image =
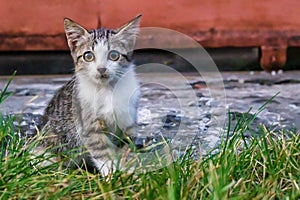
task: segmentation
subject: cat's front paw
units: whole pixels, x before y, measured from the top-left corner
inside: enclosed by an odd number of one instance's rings
[[[114,164],[115,163],[111,160],[107,160],[105,161],[101,160],[93,159],[93,163],[94,162],[97,169],[101,174],[101,176],[106,177],[111,174],[116,170]]]

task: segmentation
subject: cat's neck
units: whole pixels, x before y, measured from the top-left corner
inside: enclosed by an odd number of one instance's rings
[[[136,106],[137,99],[139,95],[139,88],[137,79],[136,79],[134,70],[129,70],[117,84],[113,87],[109,85],[98,85],[91,81],[86,77],[80,76],[76,76],[77,81],[76,86],[78,100],[79,100],[83,110],[90,113],[95,120],[100,118],[105,119],[107,123],[112,124],[117,120],[121,128],[125,128],[129,126],[133,123],[135,119],[133,111]],[[132,121],[127,119],[132,118]]]
[[[76,78],[77,83],[76,85],[77,95],[78,100],[79,100],[83,110],[91,114],[91,115],[94,119],[101,118],[106,118],[111,120],[111,124],[113,121],[113,107],[112,102],[113,90],[111,86],[107,85],[100,85],[95,83],[91,81],[86,77],[85,77],[78,75]]]

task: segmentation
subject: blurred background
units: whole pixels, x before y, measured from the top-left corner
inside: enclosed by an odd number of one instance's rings
[[[140,13],[143,14],[141,27],[160,27],[172,29],[188,35],[201,44],[213,58],[220,70],[259,70],[264,69],[268,71],[283,69],[300,69],[300,11],[300,1],[296,0],[268,0],[264,1],[254,0],[181,0],[163,1],[159,0],[145,1],[131,0],[127,1],[115,0],[46,0],[42,1],[34,0],[16,0],[12,1],[0,0],[0,75],[12,74],[15,69],[18,74],[61,74],[72,73],[73,65],[66,41],[63,26],[63,20],[66,16],[81,24],[88,29],[94,29],[101,26],[112,28],[117,28]],[[191,66],[176,55],[163,51],[149,49],[137,51],[135,59],[137,64],[153,62],[167,64],[180,71],[189,71],[193,70]],[[174,38],[174,48],[190,48]]]

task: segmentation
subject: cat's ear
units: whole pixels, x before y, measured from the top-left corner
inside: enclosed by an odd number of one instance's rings
[[[140,28],[140,23],[142,15],[140,14],[135,18],[131,20],[126,24],[117,29],[115,37],[117,40],[122,42],[125,43],[128,51],[132,51],[134,47],[137,35],[138,35]]]
[[[80,25],[71,20],[67,18],[65,18],[64,21],[64,27],[68,43],[69,47],[72,53],[78,46],[79,46],[86,41],[87,41],[88,37],[89,34],[87,30]]]

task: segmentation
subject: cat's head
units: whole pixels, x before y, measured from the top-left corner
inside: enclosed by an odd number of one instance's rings
[[[139,27],[141,15],[138,15],[137,17],[126,24],[115,30],[103,28],[88,31],[80,25],[69,19],[64,19],[64,26],[68,43],[75,66],[75,73],[98,84],[102,84],[114,82],[121,78],[123,74],[132,69],[132,63],[131,65],[132,55],[137,35],[139,31]]]

